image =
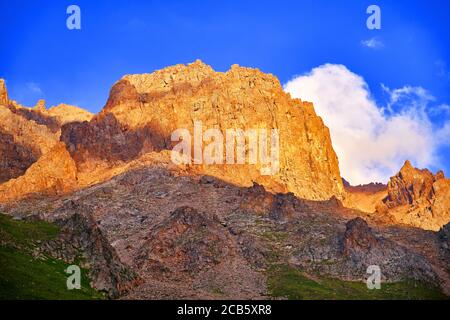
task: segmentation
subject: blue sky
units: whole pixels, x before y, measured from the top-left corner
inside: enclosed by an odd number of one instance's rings
[[[10,97],[32,107],[40,97],[46,99],[48,107],[62,102],[77,105],[97,113],[104,105],[112,84],[125,74],[151,72],[169,65],[191,62],[199,58],[221,72],[235,63],[275,74],[283,84],[326,63],[343,65],[366,81],[372,98],[381,107],[388,105],[391,96],[380,84],[392,90],[407,86],[424,88],[434,99],[428,103],[433,107],[450,105],[450,2],[444,1],[199,1],[18,1],[0,0],[0,77],[6,79]],[[366,26],[366,8],[373,3],[381,7],[382,30],[369,30]],[[81,9],[81,30],[67,30],[66,25],[66,7],[76,3]],[[448,144],[443,143],[435,147],[439,160],[430,164],[433,170],[442,167],[450,173],[450,152]],[[428,116],[435,131],[449,122],[449,112],[434,112]],[[362,42],[370,40],[379,46],[370,48]]]

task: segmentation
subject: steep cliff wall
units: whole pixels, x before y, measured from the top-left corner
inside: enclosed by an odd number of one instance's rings
[[[249,186],[255,181],[274,191],[290,191],[303,198],[312,199],[327,199],[334,195],[341,197],[344,192],[339,172],[337,157],[332,147],[329,131],[320,117],[316,115],[312,104],[294,99],[284,92],[278,80],[273,76],[255,69],[245,68],[234,65],[226,73],[216,72],[203,62],[197,61],[188,65],[175,65],[150,74],[128,75],[119,80],[113,87],[105,107],[91,122],[73,123],[63,126],[61,138],[66,144],[80,171],[91,171],[98,161],[112,163],[134,159],[146,152],[172,148],[171,133],[178,129],[187,129],[193,135],[194,122],[201,122],[203,131],[217,127],[224,135],[227,129],[249,130],[254,129],[279,129],[279,171],[270,177],[261,174],[262,163],[238,165],[198,165],[194,167],[203,173],[215,176],[238,185]]]

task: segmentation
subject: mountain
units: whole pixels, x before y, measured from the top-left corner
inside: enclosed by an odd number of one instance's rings
[[[60,231],[55,238],[34,244],[33,259],[58,259],[70,264],[80,259],[95,289],[105,291],[110,298],[147,299],[182,298],[243,299],[305,296],[312,284],[326,298],[413,298],[440,297],[450,294],[449,249],[449,181],[442,172],[434,175],[427,170],[415,169],[408,161],[389,183],[351,186],[342,179],[328,129],[315,111],[312,103],[290,98],[273,75],[234,65],[226,72],[217,72],[199,60],[187,65],[176,65],[148,74],[126,75],[112,86],[108,99],[102,111],[95,115],[76,107],[63,104],[47,109],[43,99],[30,109],[9,98],[4,81],[0,81],[0,211],[29,224],[45,220]],[[197,163],[199,155],[214,154],[214,159],[228,160],[227,129],[232,129],[245,144],[243,164]],[[383,290],[369,293],[363,282],[371,265],[381,266]],[[173,135],[183,131],[184,148],[192,151],[178,158],[182,163],[175,163],[173,149],[181,144]],[[19,248],[5,230],[0,229],[0,255],[4,245]],[[273,156],[276,148],[278,154],[267,163],[249,163],[253,154],[261,161],[261,151]],[[233,146],[232,159],[237,161],[239,149]]]
[[[46,111],[45,102],[41,99],[34,108],[27,108],[8,98],[5,82],[1,80],[0,85],[0,97],[2,97],[0,105],[0,139],[2,143],[0,147],[1,163],[0,186],[0,201],[10,201],[34,194],[56,194],[76,189],[76,168],[73,160],[68,152],[64,143],[60,142],[61,126],[72,121],[82,121],[92,118],[92,114],[79,108],[61,104]]]
[[[28,129],[13,133],[17,139],[39,142],[45,140],[50,148],[58,138],[65,143],[81,174],[91,175],[97,168],[111,168],[138,158],[151,151],[171,150],[174,144],[170,138],[173,131],[182,127],[193,132],[194,122],[200,121],[204,129],[213,128],[221,129],[224,134],[227,128],[245,130],[258,129],[278,129],[280,145],[278,171],[275,175],[267,176],[261,174],[262,163],[230,166],[226,165],[197,165],[194,169],[245,187],[257,182],[274,191],[292,192],[305,199],[327,199],[334,195],[341,199],[344,193],[336,155],[332,147],[328,128],[323,123],[322,119],[316,115],[312,104],[291,98],[284,92],[277,78],[254,69],[245,68],[234,65],[227,73],[216,72],[200,61],[187,65],[177,65],[150,74],[125,76],[114,85],[104,109],[89,121],[90,116],[72,108],[60,106],[46,110],[43,101],[31,110],[10,101],[2,112],[9,114],[2,123],[12,122],[13,117],[30,124]],[[41,150],[37,157],[45,152]]]
[[[446,179],[442,170],[435,175],[426,169],[420,169],[414,168],[410,162],[406,161],[399,173],[392,177],[388,184],[387,195],[382,201],[377,208],[378,214],[388,214],[398,223],[402,223],[418,227],[437,231],[450,220],[450,179]]]
[[[387,185],[382,183],[377,182],[377,183],[372,182],[367,184],[363,184],[355,186],[352,185],[347,181],[343,178],[343,183],[345,190],[349,191],[350,192],[371,193],[375,193],[377,192],[384,191],[387,189]]]
[[[351,186],[344,181],[344,185],[347,193],[344,203],[347,207],[358,209],[369,214],[380,222],[391,224],[403,224],[424,229],[438,231],[450,221],[450,179],[445,178],[444,172],[440,171],[435,175],[427,169],[419,169],[412,166],[411,162],[407,160],[397,174],[391,177],[387,185],[379,184],[372,184],[360,186]]]
[[[245,68],[234,65],[227,73],[217,72],[200,60],[188,65],[177,65],[148,74],[125,76],[114,85],[104,109],[89,122],[67,124],[62,127],[61,140],[65,142],[80,171],[92,171],[97,166],[108,166],[112,163],[129,161],[151,151],[171,150],[174,145],[170,135],[177,129],[187,129],[193,134],[194,122],[201,122],[204,131],[216,127],[225,135],[226,129],[278,129],[280,145],[279,158],[279,172],[269,177],[261,174],[261,164],[253,165],[247,164],[230,166],[226,165],[196,165],[199,171],[238,185],[249,186],[255,181],[274,191],[288,191],[306,199],[327,199],[334,195],[341,198],[344,191],[340,177],[337,158],[332,146],[328,128],[324,124],[321,118],[316,115],[312,104],[295,99],[291,99],[274,76],[263,73],[256,69]]]
[[[70,263],[73,252],[82,252],[87,265],[91,266],[90,275],[98,290],[106,287],[111,297],[130,299],[263,299],[295,293],[291,287],[299,287],[299,295],[312,280],[316,287],[328,283],[321,291],[325,298],[333,298],[341,289],[340,298],[361,298],[390,297],[394,294],[401,298],[421,297],[439,291],[450,293],[450,274],[445,271],[448,264],[447,251],[448,241],[435,232],[405,227],[379,225],[366,218],[367,222],[358,216],[359,212],[343,207],[338,200],[314,201],[297,198],[291,193],[269,193],[263,186],[239,187],[216,178],[202,175],[181,176],[179,172],[166,167],[153,165],[127,171],[107,181],[81,190],[56,197],[27,199],[2,208],[17,219],[42,219],[58,225],[64,230],[57,242],[43,242],[41,250],[52,257],[66,257]],[[382,291],[375,293],[368,292],[364,282],[368,265],[381,265],[383,280]],[[90,243],[93,234],[100,234],[104,249]],[[299,272],[298,280],[293,280],[293,274]],[[330,284],[327,279],[335,279]]]

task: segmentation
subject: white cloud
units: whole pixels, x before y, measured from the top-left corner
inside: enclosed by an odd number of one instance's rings
[[[40,96],[43,92],[42,89],[41,89],[39,84],[34,82],[30,82],[26,83],[26,86],[29,91],[34,94],[39,94]]]
[[[392,90],[383,85],[385,92],[389,94],[389,104],[385,107],[378,106],[370,94],[368,86],[363,78],[347,69],[344,65],[326,64],[313,69],[310,73],[294,78],[285,85],[285,90],[294,97],[313,102],[318,115],[322,117],[330,130],[334,148],[339,158],[341,175],[353,184],[360,184],[378,181],[385,182],[398,171],[406,159],[411,160],[416,166],[427,167],[437,162],[435,151],[439,143],[437,133],[429,119],[426,112],[427,106],[434,99],[424,88],[406,86],[402,88]],[[447,133],[442,131],[442,136]]]
[[[442,128],[438,130],[436,136],[438,143],[444,146],[450,146],[450,122],[447,122]]]
[[[429,111],[430,115],[435,116],[439,116],[441,115],[446,116],[450,116],[450,105],[446,104],[442,104],[431,108],[430,109]]]
[[[361,41],[361,44],[366,47],[373,49],[379,49],[383,47],[385,47],[384,46],[383,42],[376,37],[373,37],[373,38],[366,40]]]
[[[392,90],[383,84],[381,84],[383,91],[388,94],[389,100],[386,106],[383,110],[388,114],[393,114],[405,111],[411,114],[425,118],[429,115],[437,115],[445,111],[439,106],[432,105],[431,102],[436,100],[434,96],[430,94],[427,90],[421,87],[405,86],[401,88],[393,89]]]
[[[390,95],[391,104],[397,103],[404,99],[417,99],[417,102],[421,103],[430,101],[434,101],[435,99],[427,90],[421,87],[403,86],[405,87],[394,89],[392,90],[383,84],[381,85],[382,89]]]

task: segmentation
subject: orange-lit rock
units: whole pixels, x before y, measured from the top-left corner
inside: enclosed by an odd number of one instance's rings
[[[7,105],[9,100],[8,101],[8,96],[6,88],[5,81],[2,79],[0,79],[0,105],[4,105],[5,106]]]
[[[29,167],[25,174],[15,179],[12,179],[7,182],[0,185],[0,200],[2,202],[19,199],[27,196],[38,195],[51,195],[64,193],[74,189],[76,182],[76,166],[68,151],[63,143],[57,143],[51,150],[39,158],[38,161]]]
[[[78,107],[65,104],[59,104],[59,105],[52,107],[45,111],[45,115],[56,118],[60,125],[63,125],[67,123],[74,122],[78,122],[89,121],[93,118],[93,114],[85,110]]]
[[[244,130],[260,128],[270,129],[275,128],[279,130],[280,140],[280,171],[274,176],[261,176],[260,165],[211,165],[195,166],[198,171],[238,185],[249,186],[255,181],[271,191],[290,191],[301,197],[309,199],[329,199],[333,194],[341,198],[344,192],[339,172],[337,157],[332,147],[328,128],[324,124],[321,118],[316,115],[312,103],[293,99],[283,91],[278,79],[269,74],[265,74],[258,70],[233,65],[230,70],[224,73],[215,71],[209,66],[199,61],[187,65],[177,65],[160,70],[150,74],[126,75],[113,86],[107,103],[102,112],[90,122],[67,124],[62,131],[62,140],[66,143],[80,170],[93,170],[92,163],[100,161],[112,163],[131,160],[137,158],[146,152],[171,148],[174,144],[169,140],[173,131],[180,128],[184,128],[193,131],[194,121],[201,121],[204,129],[217,128],[223,131],[234,128]]]
[[[436,231],[446,224],[450,221],[450,179],[446,179],[442,171],[435,175],[426,169],[418,169],[413,167],[409,161],[406,161],[399,173],[391,178],[388,184],[388,195],[382,201],[377,208],[378,214],[386,214],[392,217],[395,222]]]

